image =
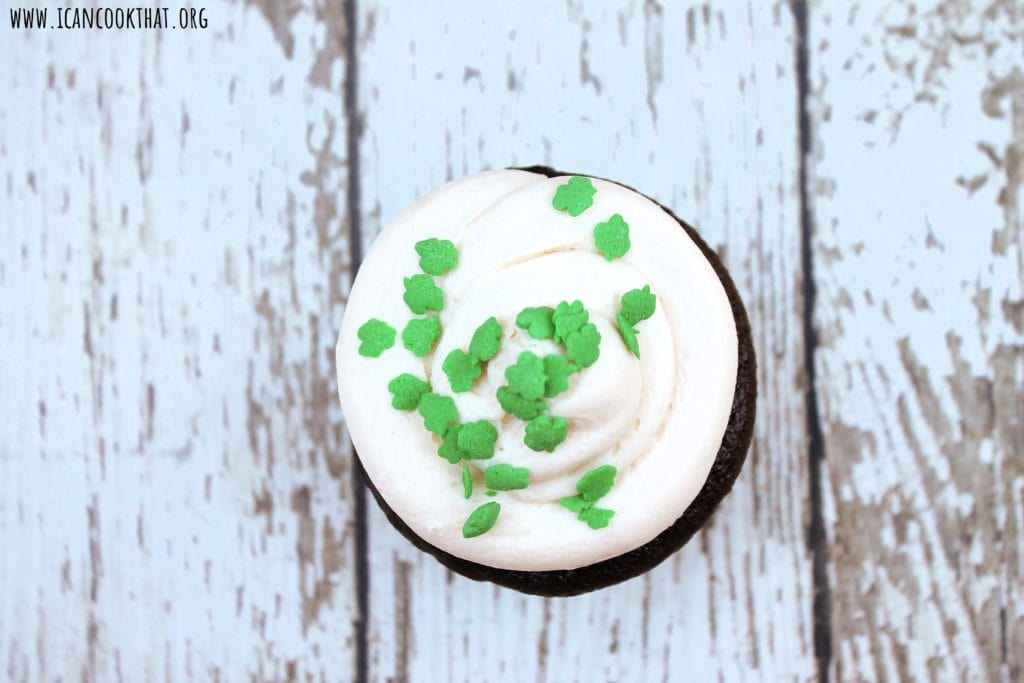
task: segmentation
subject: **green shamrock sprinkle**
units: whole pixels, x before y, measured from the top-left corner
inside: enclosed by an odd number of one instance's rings
[[[557,210],[563,210],[568,212],[570,216],[577,217],[593,204],[593,197],[596,192],[589,177],[573,176],[565,183],[558,187],[552,200],[552,206]]]
[[[443,436],[442,441],[438,449],[438,455],[452,464],[456,464],[468,455],[458,447],[457,440],[463,425],[456,424],[449,427]]]
[[[602,337],[593,323],[588,323],[580,329],[570,334],[566,341],[566,355],[573,363],[583,368],[587,368],[595,362],[599,356],[599,345]]]
[[[620,302],[620,312],[623,317],[631,326],[651,317],[656,310],[656,296],[650,292],[650,286],[648,285],[640,289],[631,290],[622,296]]]
[[[422,357],[428,353],[441,333],[441,326],[439,318],[435,316],[425,318],[413,319],[408,322],[401,334],[403,346],[417,357]]]
[[[404,278],[405,292],[402,299],[415,314],[424,314],[427,310],[436,311],[441,311],[443,307],[443,291],[435,283],[431,276],[423,274],[419,274]]]
[[[612,465],[604,465],[588,472],[581,477],[576,486],[577,495],[559,499],[559,503],[565,508],[578,515],[578,519],[588,524],[591,529],[598,529],[606,527],[615,513],[611,510],[594,507],[594,503],[610,491],[618,470]]]
[[[427,393],[421,397],[418,411],[424,420],[424,425],[427,430],[439,436],[444,436],[449,427],[458,421],[458,412],[454,400],[450,397],[434,393]]]
[[[554,397],[568,389],[569,385],[569,377],[580,369],[570,363],[563,356],[556,354],[550,354],[544,357],[544,371],[546,378],[544,396],[549,398]]]
[[[464,452],[465,459],[488,459],[494,455],[494,446],[498,436],[497,430],[488,420],[479,420],[474,422],[463,424],[457,435],[457,445],[459,450]]]
[[[512,391],[527,399],[538,399],[543,397],[545,393],[545,382],[544,363],[542,359],[531,352],[525,351],[518,356],[516,363],[506,368],[505,375],[508,385]]]
[[[471,357],[479,361],[487,361],[494,357],[499,349],[502,329],[495,317],[490,317],[475,331],[471,339],[468,350]]]
[[[528,399],[517,393],[507,386],[500,386],[496,392],[496,397],[503,410],[525,421],[531,420],[541,414],[548,406],[543,399]]]
[[[473,482],[471,473],[469,467],[463,463],[462,470],[462,481],[464,496],[465,500],[471,498],[473,489]]]
[[[564,507],[577,514],[579,520],[585,522],[590,528],[595,530],[607,527],[615,512],[609,509],[606,509],[594,507],[593,503],[587,501],[580,495],[568,497],[559,499],[559,503]]]
[[[554,333],[554,324],[552,318],[554,312],[553,308],[546,306],[539,307],[529,307],[522,310],[516,318],[515,323],[518,327],[527,331],[532,338],[536,339],[551,339]]]
[[[358,329],[357,336],[361,342],[358,353],[365,357],[378,357],[386,350],[394,345],[396,330],[383,321],[373,318],[368,321]]]
[[[553,338],[555,342],[564,342],[570,334],[582,328],[589,321],[589,314],[583,306],[582,302],[577,300],[571,303],[565,302],[560,302],[554,311],[552,317],[554,328]]]
[[[591,503],[596,501],[608,493],[612,487],[618,469],[611,465],[603,465],[584,474],[577,483],[576,489],[582,496],[584,500]]]
[[[455,349],[447,355],[442,364],[442,368],[448,378],[453,392],[460,393],[470,390],[475,380],[480,376],[482,369],[478,361],[460,349]]]
[[[639,344],[636,336],[637,332],[629,323],[625,318],[622,312],[617,314],[617,326],[624,342],[635,357],[640,358]]]
[[[463,527],[462,531],[464,538],[472,538],[483,534],[490,530],[496,522],[500,512],[501,507],[498,502],[491,502],[485,503],[475,509],[467,519]]]
[[[431,387],[429,383],[409,373],[403,373],[390,381],[386,388],[393,394],[391,405],[396,409],[407,411],[415,410],[419,405],[422,397],[431,391]]]
[[[608,262],[623,255],[630,249],[629,226],[618,213],[611,215],[607,222],[597,224],[594,228],[594,234],[595,244]]]
[[[434,238],[430,238],[416,243],[415,248],[420,257],[419,264],[421,269],[426,273],[431,275],[440,276],[455,268],[457,264],[458,254],[455,246],[451,241]]]
[[[486,486],[490,489],[500,491],[518,490],[527,488],[529,484],[529,470],[524,467],[516,467],[506,464],[488,466],[484,472]]]
[[[490,497],[494,497],[497,495],[497,491],[493,490],[486,490],[486,495]]]
[[[650,292],[650,287],[646,286],[642,289],[634,289],[624,294],[621,299],[620,310],[616,317],[617,325],[624,342],[636,358],[640,357],[639,344],[637,338],[637,331],[633,326],[639,322],[652,316],[656,307],[656,296]]]
[[[578,518],[587,524],[590,528],[595,530],[607,527],[611,519],[615,514],[613,510],[594,507],[589,507],[581,511]]]
[[[541,415],[528,422],[525,433],[524,442],[531,450],[553,452],[557,446],[566,439],[568,431],[568,422],[564,418]]]

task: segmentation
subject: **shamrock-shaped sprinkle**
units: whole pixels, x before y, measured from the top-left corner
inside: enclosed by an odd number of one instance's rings
[[[474,422],[463,424],[457,435],[457,444],[459,449],[465,453],[465,459],[488,459],[494,456],[494,446],[498,436],[497,430],[488,420],[479,420]]]
[[[516,363],[506,368],[505,375],[511,390],[523,397],[529,399],[541,399],[545,393],[545,384],[546,380],[543,360],[531,352],[525,351],[518,356]]]
[[[451,241],[434,238],[430,238],[416,243],[415,248],[420,257],[419,262],[420,268],[426,273],[431,275],[440,276],[455,268],[457,264],[458,254],[455,246]]]
[[[549,398],[554,397],[568,389],[569,385],[569,377],[580,369],[567,361],[563,356],[556,354],[550,354],[544,357],[544,371],[546,379],[545,383],[544,396]]]
[[[393,394],[392,406],[399,410],[409,411],[414,410],[418,407],[423,396],[430,392],[431,388],[429,383],[409,373],[404,373],[391,380],[387,386],[388,390]]]
[[[650,287],[646,286],[642,289],[633,289],[622,296],[620,310],[616,318],[617,325],[624,342],[633,354],[639,359],[640,353],[637,332],[633,325],[652,316],[656,307],[656,296],[650,292]]]
[[[569,334],[566,340],[566,355],[573,363],[583,368],[587,368],[595,362],[599,356],[599,345],[602,338],[594,323],[588,323],[581,328]]]
[[[423,274],[419,274],[404,278],[405,292],[402,299],[415,314],[424,314],[427,310],[436,311],[442,311],[444,297],[443,292],[435,283],[431,276]]]
[[[515,392],[508,386],[500,386],[496,392],[496,397],[503,410],[525,421],[531,420],[541,414],[547,407],[547,403],[542,399],[528,399]]]
[[[396,330],[382,320],[374,318],[368,321],[358,329],[357,336],[361,342],[358,353],[365,357],[378,357],[386,350],[392,347],[395,341]]]
[[[442,368],[449,380],[453,392],[459,393],[469,391],[476,379],[480,376],[482,369],[478,361],[460,349],[454,349],[447,356],[442,364]]]
[[[527,425],[525,433],[524,442],[531,450],[553,452],[557,446],[566,439],[568,431],[568,422],[564,418],[541,415],[530,421]]]
[[[594,507],[588,507],[581,511],[578,516],[579,519],[587,524],[590,528],[595,530],[607,527],[611,519],[616,514],[613,510]]]
[[[576,484],[577,495],[559,499],[561,505],[577,515],[579,520],[588,524],[591,529],[598,529],[606,527],[615,513],[611,510],[594,507],[594,503],[609,492],[614,482],[618,470],[613,466],[607,464],[585,473]]]
[[[554,333],[554,324],[552,320],[554,309],[547,306],[529,307],[522,310],[516,318],[515,322],[518,327],[527,331],[532,338],[536,339],[551,339]]]
[[[494,357],[499,349],[502,329],[496,318],[492,316],[477,328],[471,339],[468,350],[471,357],[479,361],[487,361]]]
[[[516,467],[506,464],[498,464],[487,467],[484,473],[486,487],[498,491],[505,491],[525,489],[529,486],[529,469],[524,467]]]
[[[488,420],[479,420],[471,423],[451,425],[444,435],[437,454],[454,465],[461,460],[486,459],[493,457],[495,444],[498,435],[497,430]]]
[[[466,453],[459,449],[457,439],[463,425],[455,424],[450,426],[444,434],[441,443],[438,448],[438,455],[452,464],[456,464],[466,458]]]
[[[597,191],[588,177],[573,176],[565,183],[557,187],[555,194],[552,200],[552,205],[555,209],[567,211],[570,216],[577,217],[593,204],[593,197]]]
[[[434,393],[428,393],[422,396],[418,408],[419,414],[424,418],[424,425],[427,430],[439,436],[444,436],[450,425],[457,423],[458,419],[458,412],[454,400],[450,397]]]
[[[462,481],[464,493],[464,498],[467,499],[471,498],[473,489],[473,482],[472,475],[469,468],[466,464],[463,464],[462,469]]]
[[[646,285],[641,289],[634,289],[622,295],[620,302],[620,312],[628,323],[634,325],[643,320],[650,318],[656,310],[656,297],[650,290],[650,286]]]
[[[403,346],[417,357],[422,357],[428,353],[441,333],[441,324],[437,315],[425,318],[411,319],[406,325],[401,334]]]
[[[614,479],[617,473],[617,468],[611,465],[604,465],[588,472],[577,482],[576,489],[586,502],[595,502],[609,492],[614,483]]]
[[[607,222],[599,223],[594,227],[594,234],[595,244],[608,262],[623,255],[630,249],[629,226],[618,213],[611,215]]]
[[[569,334],[582,328],[589,321],[589,314],[579,300],[570,303],[566,302],[560,302],[555,309],[552,316],[554,331],[553,338],[555,342],[565,342]]]
[[[462,532],[464,538],[472,538],[483,534],[490,530],[496,522],[500,512],[501,507],[499,503],[493,501],[484,504],[475,509],[467,519],[463,527]]]

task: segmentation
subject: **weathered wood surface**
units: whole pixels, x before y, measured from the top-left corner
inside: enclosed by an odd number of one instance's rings
[[[349,448],[337,404],[331,354],[349,276],[344,205],[346,126],[339,101],[344,31],[332,14],[305,9],[272,26],[255,7],[220,5],[210,8],[210,29],[191,32],[14,31],[0,27],[0,523],[0,677],[14,681],[93,680],[224,680],[351,677],[354,650]]]
[[[1024,326],[1024,224],[1024,7],[1013,1],[986,3],[943,2],[820,4],[812,7],[810,33],[814,131],[813,190],[815,273],[819,291],[815,317],[821,341],[817,362],[825,445],[825,508],[830,555],[834,675],[836,679],[1019,680],[1024,677]]]
[[[303,3],[215,4],[207,31],[187,32],[0,31],[0,677],[9,680],[725,680],[1020,680],[1024,675],[1024,302],[1024,58],[1024,17],[1018,3],[785,3],[434,3],[358,0],[348,5]],[[622,179],[679,210],[719,249],[748,305],[760,361],[757,435],[746,469],[709,526],[680,553],[641,579],[568,601],[527,597],[452,575],[404,542],[352,486],[350,451],[335,396],[332,348],[359,248],[416,195],[447,179],[484,168],[537,162]]]
[[[694,223],[723,256],[748,304],[761,364],[757,439],[745,470],[711,525],[684,550],[649,575],[595,594],[567,600],[526,597],[451,575],[432,559],[411,548],[374,507],[370,517],[371,557],[370,667],[372,679],[473,681],[678,680],[683,670],[694,680],[809,679],[815,672],[810,604],[811,569],[803,531],[808,493],[802,372],[797,106],[792,17],[787,6],[729,2],[723,9],[677,3],[557,4],[498,11],[489,4],[410,7],[388,2],[362,4],[359,69],[365,129],[360,145],[364,242],[415,197],[444,181],[479,169],[538,163],[615,178],[646,191]]]

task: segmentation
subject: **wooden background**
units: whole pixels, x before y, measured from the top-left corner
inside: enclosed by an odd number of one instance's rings
[[[0,678],[13,681],[221,680],[404,681],[1024,680],[1024,10],[1018,0],[860,2],[447,2],[254,0],[244,4],[208,4],[209,28],[191,31],[12,31],[5,2],[0,27]],[[417,195],[446,180],[482,169],[535,163],[609,176],[641,188],[696,224],[729,266],[748,306],[761,366],[756,442],[734,492],[692,544],[649,574],[611,589],[568,600],[527,597],[451,575],[395,533],[352,474],[351,452],[336,396],[332,351],[353,272],[376,231]]]

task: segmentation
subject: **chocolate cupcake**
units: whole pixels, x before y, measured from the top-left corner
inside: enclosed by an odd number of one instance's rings
[[[646,572],[682,546],[706,520],[737,477],[752,436],[756,393],[755,360],[746,313],[725,268],[694,230],[649,198],[614,182],[533,167],[486,172],[442,185],[406,209],[373,243],[353,285],[337,348],[338,379],[343,410],[366,482],[391,522],[410,541],[459,574],[539,595],[566,596],[601,588]]]

